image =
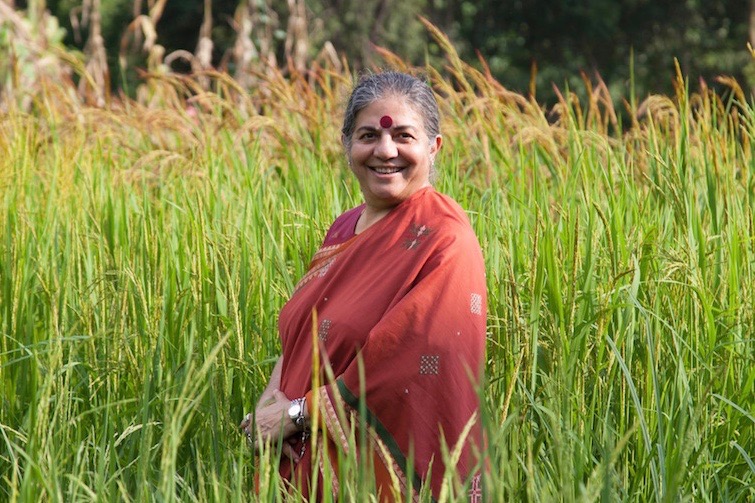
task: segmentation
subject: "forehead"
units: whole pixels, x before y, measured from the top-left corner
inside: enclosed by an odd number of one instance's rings
[[[386,115],[392,118],[394,126],[409,126],[422,129],[424,125],[423,119],[416,106],[410,103],[405,98],[388,96],[375,101],[363,108],[356,116],[356,128],[364,126],[378,127],[380,124],[380,119]]]

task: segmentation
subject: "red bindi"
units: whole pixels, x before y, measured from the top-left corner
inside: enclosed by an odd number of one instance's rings
[[[380,126],[385,129],[389,128],[392,126],[393,122],[392,118],[387,115],[380,118]]]

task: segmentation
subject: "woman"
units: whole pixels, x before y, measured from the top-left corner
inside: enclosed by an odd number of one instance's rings
[[[477,472],[481,442],[478,389],[484,361],[486,302],[484,267],[479,245],[463,210],[453,200],[435,191],[431,184],[436,156],[442,145],[437,104],[429,86],[407,74],[388,72],[363,78],[353,90],[345,114],[342,136],[350,167],[359,182],[365,203],[336,218],[309,268],[280,314],[279,327],[283,351],[253,416],[249,413],[240,427],[263,442],[282,442],[281,474],[308,496],[311,476],[338,463],[337,449],[349,450],[348,433],[353,425],[366,441],[360,448],[368,451],[381,500],[406,499],[427,484],[437,499],[447,469],[465,482]],[[318,352],[331,373],[319,369],[322,385],[312,390],[313,326],[317,327]],[[306,440],[315,402],[318,408],[318,445]],[[451,450],[458,445],[458,462],[446,467],[448,456],[442,455],[444,443]],[[473,482],[474,494],[479,494],[479,476]],[[336,478],[332,488],[318,490],[338,490]]]

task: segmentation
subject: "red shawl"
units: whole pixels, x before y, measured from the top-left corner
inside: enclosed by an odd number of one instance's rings
[[[463,481],[477,470],[481,443],[478,388],[484,363],[486,319],[486,286],[481,249],[463,210],[450,198],[430,188],[420,190],[358,236],[353,229],[364,206],[350,210],[337,218],[293,295],[281,311],[279,325],[283,351],[281,389],[288,397],[317,396],[328,439],[348,450],[344,435],[349,429],[336,412],[344,406],[350,413],[346,420],[355,420],[360,409],[359,398],[362,390],[369,433],[385,466],[396,471],[403,495],[410,476],[415,491],[429,481],[434,497],[438,497],[446,468],[441,449],[442,438],[451,451],[461,437],[465,438],[455,470]],[[331,366],[335,380],[312,392],[312,363],[313,315],[322,356]],[[312,461],[307,453],[294,471],[307,480]],[[281,473],[291,479],[290,463],[282,462]]]

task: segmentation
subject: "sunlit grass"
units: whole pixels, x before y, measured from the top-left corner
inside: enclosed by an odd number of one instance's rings
[[[282,487],[265,451],[258,466],[236,426],[261,392],[278,354],[277,315],[334,217],[361,201],[357,184],[348,173],[339,141],[340,113],[352,79],[323,71],[308,78],[268,76],[251,92],[243,92],[225,75],[214,75],[214,92],[203,92],[185,78],[151,80],[152,104],[129,102],[104,110],[81,107],[52,87],[42,87],[29,114],[14,109],[0,118],[0,378],[0,499],[21,501],[127,500],[246,501],[252,496],[256,469],[263,501],[276,499]],[[486,486],[494,501],[747,501],[755,498],[755,392],[755,293],[753,105],[724,100],[708,91],[690,92],[680,80],[677,96],[651,98],[622,125],[596,89],[586,105],[567,94],[554,121],[536,105],[462,63],[450,52],[448,73],[427,69],[442,102],[445,142],[439,163],[438,188],[456,198],[468,212],[485,254],[489,291],[488,358],[484,413],[489,446]],[[342,500],[362,500],[369,489],[357,459],[345,459]]]

